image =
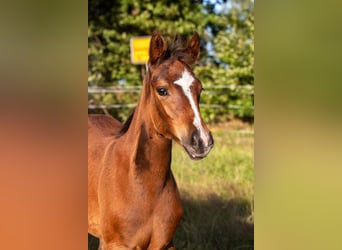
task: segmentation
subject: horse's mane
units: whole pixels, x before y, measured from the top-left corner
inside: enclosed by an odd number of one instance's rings
[[[130,115],[125,122],[122,127],[117,134],[116,137],[120,137],[121,136],[127,132],[129,128],[133,118],[135,110],[135,108],[134,108]]]

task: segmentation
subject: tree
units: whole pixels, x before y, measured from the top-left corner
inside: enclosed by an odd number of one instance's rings
[[[89,76],[88,80],[90,85],[103,86],[113,86],[123,81],[128,85],[141,85],[141,73],[140,66],[130,64],[130,52],[129,41],[132,36],[141,36],[150,35],[156,30],[160,30],[163,34],[168,35],[177,33],[185,36],[189,36],[195,31],[203,34],[209,18],[202,10],[202,5],[189,0],[179,2],[163,0],[164,1],[142,1],[132,0],[118,1],[96,0],[89,0],[89,7],[88,39],[89,47],[88,51],[89,61]]]
[[[213,111],[206,109],[203,112],[208,114],[210,120],[216,120],[220,117],[226,118],[227,115],[234,115],[241,118],[252,119],[254,116],[254,110],[250,108],[254,103],[254,68],[254,2],[250,0],[233,0],[223,5],[220,10],[212,10],[217,14],[219,21],[215,24],[210,26],[211,30],[212,56],[208,58],[207,63],[195,69],[195,71],[199,76],[199,78],[206,82],[209,87],[213,87],[219,85],[225,85],[229,88],[223,88],[214,95],[210,93],[203,98],[204,103],[214,103],[222,106],[220,110]]]
[[[204,108],[205,118],[214,121],[219,117],[225,118],[230,113],[241,117],[254,115],[247,109],[232,110],[226,109],[227,105],[238,105],[242,106],[251,105],[253,97],[244,93],[245,89],[235,87],[242,85],[253,85],[254,27],[253,4],[250,0],[216,1],[194,1],[188,0],[175,2],[166,0],[156,1],[128,0],[121,1],[95,0],[88,0],[88,85],[104,87],[113,86],[141,86],[144,66],[130,64],[130,49],[129,42],[131,37],[150,35],[156,30],[160,30],[162,34],[171,39],[171,35],[178,34],[189,38],[194,31],[198,32],[202,39],[200,59],[195,71],[208,91],[204,92],[202,102],[206,104],[218,104],[224,107],[220,109]],[[132,103],[137,102],[137,95],[115,95],[107,92],[106,94],[90,95],[91,102],[95,104]],[[234,86],[228,89],[223,89],[212,94],[213,88],[219,84]],[[129,112],[118,112],[111,110],[112,114],[124,120]],[[231,7],[217,10],[217,6],[227,6],[229,3]],[[211,45],[212,49],[207,48]]]

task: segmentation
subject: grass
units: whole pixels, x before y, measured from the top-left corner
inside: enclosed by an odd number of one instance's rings
[[[184,213],[181,223],[177,230],[174,241],[177,249],[253,249],[254,238],[253,201],[254,172],[253,167],[253,148],[254,142],[252,133],[242,133],[235,130],[231,132],[229,124],[212,127],[215,142],[215,146],[206,159],[199,161],[191,161],[180,146],[174,144],[172,167],[182,198]]]

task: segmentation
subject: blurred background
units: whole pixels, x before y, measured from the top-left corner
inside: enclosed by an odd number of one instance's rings
[[[88,113],[102,113],[109,114],[121,121],[125,121],[138,101],[145,71],[145,65],[131,63],[130,39],[134,37],[150,36],[157,30],[170,41],[176,33],[188,39],[196,30],[201,38],[201,51],[199,59],[194,68],[194,73],[202,82],[204,90],[201,96],[200,108],[204,121],[209,123],[215,140],[215,147],[206,159],[196,162],[191,161],[181,147],[174,144],[173,149],[172,168],[181,193],[184,209],[184,215],[175,237],[176,249],[254,249],[254,217],[253,213],[254,181],[254,49],[254,1],[244,0],[218,1],[214,0],[198,1],[145,1],[133,0],[120,1],[88,0]],[[97,240],[89,236],[89,249],[96,249]]]
[[[217,1],[184,1],[177,3],[170,1],[117,1],[89,0],[88,31],[88,72],[89,112],[105,111],[124,121],[137,101],[145,69],[145,65],[136,65],[131,63],[130,48],[130,39],[137,36],[151,36],[154,31],[159,30],[163,35],[171,40],[176,33],[188,38],[197,30],[201,38],[201,51],[199,60],[195,68],[195,73],[202,82],[205,89],[201,98],[201,109],[205,120],[211,122],[226,121],[232,118],[238,118],[252,122],[254,115],[254,77],[253,73],[254,59],[254,2],[249,0]]]

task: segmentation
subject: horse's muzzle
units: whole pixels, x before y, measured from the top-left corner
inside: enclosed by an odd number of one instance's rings
[[[186,140],[186,143],[183,144],[183,146],[186,151],[192,160],[199,160],[207,156],[210,151],[214,145],[214,141],[211,133],[209,131],[206,135],[202,135],[197,131],[192,134],[192,135],[190,139]]]

